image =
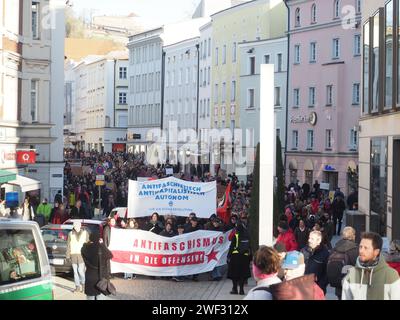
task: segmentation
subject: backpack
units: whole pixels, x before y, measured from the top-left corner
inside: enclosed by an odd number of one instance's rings
[[[314,290],[315,280],[315,274],[304,275],[304,276],[272,285],[268,287],[261,287],[253,289],[253,291],[259,291],[263,290],[269,292],[272,296],[272,300],[315,300],[315,294]]]
[[[328,259],[327,266],[327,275],[328,281],[331,286],[336,288],[340,288],[342,285],[342,280],[345,276],[342,272],[343,267],[349,264],[349,258],[346,252],[338,252],[334,250],[331,254]]]

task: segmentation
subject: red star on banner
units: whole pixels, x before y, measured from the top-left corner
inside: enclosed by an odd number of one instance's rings
[[[213,260],[214,260],[218,261],[217,256],[218,251],[214,251],[214,249],[212,249],[212,251],[208,254],[206,255],[208,259],[208,260],[207,264],[208,263]]]

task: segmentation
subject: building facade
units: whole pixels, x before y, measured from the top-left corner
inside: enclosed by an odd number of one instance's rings
[[[248,134],[251,134],[249,144],[255,148],[260,141],[260,68],[261,64],[274,64],[275,72],[274,78],[275,84],[275,101],[274,105],[275,109],[275,125],[276,135],[280,138],[282,157],[284,157],[286,136],[286,99],[287,77],[287,36],[281,38],[239,43],[239,51],[241,64],[240,71],[240,119],[243,136],[242,137],[243,144],[242,153],[245,154],[246,150],[246,139]],[[248,161],[246,167],[248,174],[253,171],[254,163]],[[255,154],[255,151],[251,153]]]
[[[366,230],[374,231],[389,239],[400,239],[400,203],[397,196],[400,191],[400,99],[400,60],[399,56],[400,48],[399,36],[400,16],[400,4],[398,0],[386,1],[364,1],[362,20],[363,37],[362,96],[362,110],[360,123],[359,182],[359,213],[363,215]]]
[[[241,72],[240,67],[241,63],[238,48],[238,43],[285,36],[284,35],[286,28],[285,20],[286,14],[286,9],[283,1],[273,0],[258,0],[244,3],[219,12],[212,15],[212,63],[211,106],[211,127],[220,130],[227,128],[232,130],[235,128],[242,128],[240,121],[240,100],[241,102],[240,90],[241,86],[240,79]],[[220,167],[229,173],[235,170],[235,165],[232,160],[231,163],[222,163]],[[221,161],[225,162],[224,158],[221,155]],[[224,153],[221,147],[221,154]]]
[[[306,182],[312,186],[315,180],[330,184],[323,187],[332,190],[339,186],[345,194],[349,194],[353,183],[350,172],[357,170],[358,156],[358,122],[360,114],[361,94],[360,80],[361,53],[361,2],[356,0],[316,1],[308,0],[288,2],[290,21],[289,39],[290,45],[288,103],[288,121],[286,165],[286,183],[295,182],[299,180],[301,184]],[[350,7],[355,9],[353,16],[342,14]]]
[[[3,193],[12,190],[20,191],[21,195],[25,192],[38,201],[45,196],[52,202],[56,193],[63,190],[63,111],[64,82],[64,36],[65,30],[64,5],[56,1],[35,0],[31,1],[10,1],[6,0],[1,3],[1,18],[2,34],[1,47],[2,63],[1,74],[0,133],[0,167],[16,174],[16,180],[12,181],[12,185],[2,185]],[[17,149],[25,149],[36,150],[36,164],[19,165],[16,162],[16,153]],[[32,180],[25,180],[26,176]]]

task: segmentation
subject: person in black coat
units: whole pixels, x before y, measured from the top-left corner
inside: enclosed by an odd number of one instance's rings
[[[155,212],[155,213],[152,214],[151,219],[147,224],[145,228],[146,231],[148,231],[152,232],[156,234],[160,234],[161,230],[162,232],[164,228],[160,220],[159,214]]]
[[[70,217],[72,219],[85,219],[85,211],[80,200],[78,200],[75,205],[76,206],[73,206],[71,210]]]
[[[96,284],[103,278],[110,279],[110,274],[107,267],[110,261],[113,257],[112,252],[101,242],[100,244],[100,235],[96,232],[92,232],[89,237],[89,242],[84,244],[81,250],[81,253],[86,266],[85,279],[85,292],[88,300],[97,300],[101,297],[101,292],[97,289]]]
[[[336,227],[338,223],[337,235],[340,235],[342,224],[343,215],[346,208],[346,207],[345,203],[343,199],[339,194],[334,200],[332,204],[333,223],[334,227],[334,234],[336,234]]]
[[[195,216],[194,216],[190,218],[189,225],[185,227],[184,233],[189,233],[194,232],[200,230],[202,230],[202,227],[200,226],[198,218]],[[197,282],[198,280],[198,274],[194,274],[193,276],[192,274],[192,280]]]
[[[228,254],[228,278],[232,280],[233,286],[231,294],[238,294],[238,284],[240,289],[239,294],[244,296],[244,285],[246,280],[251,277],[250,268],[251,254],[250,250],[249,235],[247,230],[244,225],[240,222],[238,222],[235,229],[235,234],[231,241],[231,243]]]
[[[327,248],[322,244],[322,233],[319,231],[312,231],[309,236],[309,244],[307,248],[303,248],[302,252],[305,257],[305,274],[315,274],[315,280],[319,287],[323,290],[324,294],[326,294],[326,288],[328,284],[327,271],[327,264],[329,256],[329,252]]]
[[[298,245],[298,249],[299,251],[305,247],[306,247],[308,243],[309,233],[310,232],[308,228],[306,226],[304,220],[301,219],[299,222],[299,226],[295,229],[294,234],[296,241]]]
[[[165,229],[159,233],[160,236],[169,237],[173,237],[177,235],[173,229],[173,227],[172,223],[167,222],[165,226]]]

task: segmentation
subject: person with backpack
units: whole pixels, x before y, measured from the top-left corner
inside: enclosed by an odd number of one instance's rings
[[[236,226],[235,230],[235,234],[231,241],[231,243],[228,254],[228,279],[231,279],[233,286],[230,294],[237,294],[244,295],[244,284],[247,279],[251,277],[250,270],[250,250],[249,235],[247,230],[243,224],[239,221]],[[240,290],[238,293],[238,286],[239,285]]]
[[[335,293],[339,300],[341,300],[342,290],[342,281],[346,274],[346,270],[348,270],[349,266],[355,266],[357,260],[358,254],[358,246],[355,242],[356,235],[356,231],[351,227],[345,227],[342,232],[342,238],[337,243],[333,249],[328,259],[327,268],[327,275],[329,284],[335,289]]]
[[[326,271],[326,268],[329,256],[329,252],[327,248],[322,243],[322,233],[319,231],[312,231],[309,236],[308,248],[305,252],[307,252],[307,257],[305,254],[305,274],[315,274],[315,281],[323,291],[325,295],[326,289],[328,282]],[[302,252],[304,255],[304,251]]]
[[[281,267],[281,260],[280,256],[276,250],[270,247],[265,246],[261,246],[254,254],[252,266],[253,276],[257,283],[257,286],[251,289],[243,300],[273,300],[273,297],[271,293],[268,289],[271,286],[282,282],[278,276],[278,272]]]

